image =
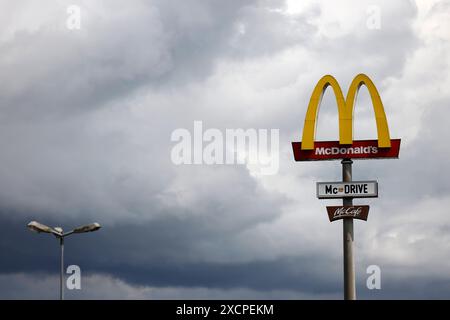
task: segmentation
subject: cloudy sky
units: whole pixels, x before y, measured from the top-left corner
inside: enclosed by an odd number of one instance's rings
[[[329,223],[325,205],[339,205],[339,200],[317,200],[314,182],[340,180],[340,162],[303,163],[294,161],[290,142],[300,141],[306,107],[316,81],[325,74],[333,74],[345,90],[355,75],[364,72],[376,83],[384,103],[392,138],[402,138],[400,160],[355,161],[353,172],[354,180],[379,180],[380,198],[357,201],[372,206],[368,222],[355,221],[355,257],[358,297],[368,299],[391,298],[450,298],[450,173],[449,120],[450,93],[450,0],[383,1],[251,0],[158,0],[0,1],[0,299],[58,299],[58,243],[52,236],[30,233],[25,226],[31,219],[66,229],[96,221],[104,227],[98,232],[73,236],[66,240],[66,263],[79,265],[82,271],[82,290],[66,291],[66,298],[155,299],[165,298],[334,299],[342,298],[342,222]],[[261,176],[245,165],[175,165],[171,160],[171,132],[182,127],[192,132],[195,120],[203,121],[204,128],[231,129],[279,129],[279,173]],[[355,139],[375,138],[375,122],[367,92],[363,87],[356,106]],[[337,140],[338,121],[333,94],[325,93],[318,125],[318,140]],[[372,264],[381,267],[381,290],[366,289],[366,268]],[[80,7],[80,29],[67,28],[69,5]]]

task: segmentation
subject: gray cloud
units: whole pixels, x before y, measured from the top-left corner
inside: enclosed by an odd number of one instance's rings
[[[314,181],[340,179],[340,163],[294,163],[290,143],[300,139],[304,113],[314,84],[324,74],[334,74],[345,90],[355,74],[365,72],[374,80],[382,96],[393,137],[402,137],[401,160],[354,162],[354,179],[379,179],[381,198],[367,201],[372,207],[368,223],[356,223],[358,290],[362,298],[444,298],[449,296],[448,219],[448,154],[446,116],[449,59],[448,2],[425,4],[408,1],[346,1],[342,4],[317,1],[306,2],[296,9],[282,1],[132,1],[126,10],[120,1],[80,1],[84,20],[80,31],[70,31],[65,28],[67,2],[35,4],[22,0],[16,4],[1,2],[0,63],[2,86],[0,90],[0,220],[5,229],[0,235],[0,296],[4,298],[52,298],[59,252],[54,238],[29,233],[24,226],[30,219],[68,228],[96,220],[104,226],[98,233],[72,236],[67,242],[67,263],[80,265],[86,278],[84,290],[68,294],[73,298],[340,298],[341,286],[341,224],[328,222],[324,206],[333,201],[318,201],[314,194]],[[280,171],[276,176],[255,177],[243,166],[176,166],[170,162],[171,132],[179,127],[192,130],[193,120],[203,120],[206,128],[280,128]],[[318,139],[337,139],[337,113],[331,93],[325,94],[318,127]],[[376,133],[367,93],[362,90],[356,111],[355,137],[368,138]],[[365,268],[371,264],[381,265],[383,289],[376,292],[365,289]],[[370,3],[381,6],[381,30],[366,29],[367,7]]]

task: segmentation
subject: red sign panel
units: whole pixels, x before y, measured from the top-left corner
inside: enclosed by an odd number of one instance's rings
[[[307,161],[330,160],[337,160],[346,158],[355,159],[366,159],[389,158],[398,158],[401,139],[391,139],[391,148],[378,148],[378,140],[356,140],[350,145],[343,145],[339,144],[339,141],[320,141],[314,142],[314,149],[310,150],[301,150],[301,142],[292,142],[295,161]]]
[[[341,219],[348,218],[358,219],[366,221],[368,216],[369,209],[369,205],[362,205],[360,206],[357,205],[353,206],[326,206],[330,222]]]

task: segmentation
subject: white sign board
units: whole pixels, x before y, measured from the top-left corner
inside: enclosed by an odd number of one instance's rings
[[[317,182],[317,196],[319,199],[342,198],[363,198],[378,197],[378,185],[377,181],[353,181],[351,182]]]

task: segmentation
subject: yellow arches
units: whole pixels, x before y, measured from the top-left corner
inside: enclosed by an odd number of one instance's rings
[[[321,78],[315,87],[310,100],[305,118],[301,148],[304,150],[312,150],[314,146],[316,126],[316,122],[318,114],[318,110],[324,93],[328,86],[331,86],[335,95],[338,109],[339,123],[339,140],[340,144],[353,144],[353,115],[355,102],[359,89],[362,85],[366,86],[370,94],[375,114],[378,137],[378,146],[381,148],[387,148],[391,147],[390,135],[386,117],[381,99],[375,86],[368,76],[364,74],[359,74],[353,80],[350,85],[346,98],[344,99],[343,93],[339,84],[333,76],[327,75]]]

